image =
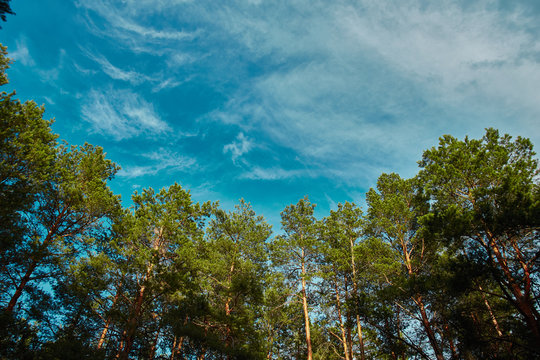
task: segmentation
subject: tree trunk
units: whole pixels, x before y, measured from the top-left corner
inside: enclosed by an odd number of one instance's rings
[[[335,292],[336,304],[339,322],[341,333],[341,341],[342,341],[345,358],[345,360],[351,360],[349,351],[347,338],[345,328],[343,322],[342,316],[340,299],[339,292],[337,284],[337,281],[334,281]]]
[[[488,310],[491,319],[495,329],[499,337],[500,337],[504,336],[499,326],[498,322],[492,309],[483,291],[482,286],[478,285],[481,295]]]
[[[101,349],[101,347],[102,347],[109,329],[109,327],[111,323],[111,319],[112,318],[108,317],[105,322],[104,328],[102,331],[97,347],[97,349]],[[113,301],[109,310],[113,309],[119,297],[120,293],[120,289],[122,286],[122,282],[117,286],[116,291],[116,293],[113,299]]]
[[[419,308],[422,319],[422,324],[425,330],[435,355],[438,360],[445,360],[442,352],[437,341],[435,334],[432,328],[423,303],[421,296],[417,295],[415,299],[413,299]]]
[[[455,344],[450,333],[448,324],[445,321],[444,328],[446,334],[445,336],[447,337],[452,356],[452,359],[456,359],[455,360],[459,359],[459,358]]]
[[[365,360],[365,356],[364,341],[362,332],[362,328],[358,311],[359,304],[358,297],[358,286],[357,282],[356,269],[354,251],[354,240],[351,236],[349,239],[350,243],[351,259],[352,272],[353,278],[353,294],[355,301],[356,309],[357,315],[356,313],[357,330],[359,338],[360,348],[361,354],[361,360]]]
[[[306,341],[307,347],[307,360],[312,360],[312,349],[310,329],[310,323],[308,309],[306,289],[306,280],[305,257],[305,253],[303,248],[302,251],[301,266],[302,276],[301,280],[302,284],[302,294],[303,310],[305,322]]]
[[[524,270],[525,275],[524,277],[526,285],[525,291],[522,290],[513,276],[508,265],[507,260],[498,247],[492,234],[488,231],[486,231],[489,241],[489,246],[496,258],[491,257],[491,261],[499,266],[502,270],[506,278],[507,283],[506,284],[499,282],[501,287],[505,287],[510,290],[514,297],[508,299],[514,306],[524,317],[527,325],[535,338],[537,343],[540,344],[540,315],[536,309],[530,295],[530,276],[528,266],[522,266]]]
[[[31,262],[21,281],[17,287],[15,292],[11,298],[5,310],[8,313],[12,313],[15,306],[23,291],[27,284],[30,280],[31,276],[42,259],[42,256],[38,256],[37,257],[35,253],[30,256]],[[62,218],[66,214],[67,209],[63,209],[59,214],[55,222],[51,228],[48,232],[46,237],[36,252],[38,255],[46,249],[53,238],[56,234]]]
[[[353,350],[352,332],[352,330],[349,326],[346,330],[347,330],[346,337],[347,335],[347,340],[349,355],[349,359],[354,359]]]
[[[137,330],[140,319],[146,286],[146,283],[151,277],[152,270],[154,266],[152,262],[147,265],[146,272],[143,278],[135,299],[134,309],[128,322],[125,341],[125,346],[119,358],[123,360],[128,359],[129,353],[133,345],[135,338],[135,334]],[[163,227],[154,229],[155,237],[152,243],[152,250],[159,250],[163,234]]]
[[[271,359],[272,355],[272,351],[274,339],[274,334],[272,331],[270,338],[268,342],[270,345],[267,354],[266,359],[269,360]]]
[[[98,350],[102,348],[104,342],[110,325],[111,319],[109,318],[107,318],[104,328],[101,333],[100,338],[98,342],[97,348]]]
[[[14,308],[24,289],[29,281],[32,274],[36,268],[38,264],[38,260],[32,260],[32,261],[21,281],[17,287],[15,292],[11,298],[6,309],[6,312],[11,313],[12,313]]]
[[[170,360],[174,360],[176,355],[176,354],[180,353],[181,350],[183,345],[184,338],[183,336],[178,339],[177,338],[175,335],[171,352]]]
[[[133,312],[128,322],[125,339],[125,345],[122,351],[118,357],[123,360],[128,359],[129,355],[135,339],[134,339],[138,324],[141,313],[143,301],[144,293],[146,288],[143,284],[140,288],[137,294]]]
[[[430,321],[427,315],[424,303],[420,294],[416,294],[415,296],[411,297],[414,302],[417,306],[420,312],[421,316],[421,321],[424,328],[428,337],[428,339],[437,359],[440,360],[444,360],[443,354],[440,348],[434,332],[431,326]],[[412,263],[410,255],[413,250],[408,250],[407,246],[408,242],[404,240],[406,239],[404,234],[400,239],[400,243],[402,248],[403,254],[403,259],[407,268],[408,273],[410,277],[414,276],[415,272],[412,267]]]
[[[156,351],[158,342],[159,340],[159,336],[161,329],[162,328],[158,327],[154,340],[152,344],[149,356],[149,360],[153,360],[155,356]]]

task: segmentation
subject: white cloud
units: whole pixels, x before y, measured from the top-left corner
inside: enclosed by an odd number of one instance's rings
[[[86,50],[87,55],[101,66],[102,71],[104,72],[113,79],[118,80],[127,81],[134,85],[140,84],[141,82],[152,80],[149,76],[133,71],[126,71],[119,68],[111,64],[103,55],[97,54],[93,54]]]
[[[133,50],[144,51],[150,52],[154,49],[145,48],[145,44],[165,43],[189,40],[193,39],[197,34],[196,32],[185,31],[181,30],[174,30],[172,27],[167,29],[157,29],[151,26],[140,24],[138,20],[145,14],[159,12],[185,2],[186,1],[167,1],[151,2],[147,1],[125,2],[121,5],[112,3],[105,0],[80,0],[76,3],[79,7],[90,10],[96,13],[108,23],[107,30],[101,28],[88,18],[88,26],[94,33],[117,40],[121,40]]]
[[[145,27],[137,24],[133,22],[129,21],[121,17],[117,17],[113,19],[116,23],[114,25],[120,28],[134,33],[140,36],[147,38],[161,39],[170,40],[182,40],[194,38],[194,34],[192,33],[181,31],[171,31],[157,30],[153,28],[149,27]]]
[[[289,170],[276,167],[270,168],[264,168],[256,166],[251,169],[251,170],[244,173],[240,177],[241,179],[260,180],[280,180],[292,178],[304,177],[314,177],[314,175],[304,170]]]
[[[60,49],[58,53],[58,63],[55,67],[49,68],[41,68],[36,62],[30,53],[26,37],[20,37],[15,43],[17,48],[13,51],[10,51],[8,57],[26,66],[35,68],[35,70],[39,75],[41,82],[47,82],[54,83],[54,81],[58,80],[61,70],[63,70],[66,56],[66,52],[64,49]]]
[[[216,11],[215,20],[256,58],[283,64],[272,71],[245,82],[245,87],[232,96],[227,106],[213,114],[214,118],[227,124],[239,125],[245,129],[260,128],[277,144],[294,150],[305,161],[325,167],[327,171],[354,181],[362,171],[356,163],[407,172],[416,166],[421,150],[432,145],[442,133],[479,135],[484,127],[512,128],[538,140],[539,132],[534,122],[540,115],[540,64],[537,59],[524,56],[524,50],[540,49],[539,35],[530,31],[537,19],[518,9],[507,12],[500,10],[490,1],[482,1],[462,8],[448,0],[427,5],[418,0],[405,0],[398,3],[375,0],[351,3],[304,2],[299,1],[253,9],[247,6]]]
[[[538,49],[540,45],[538,36],[528,31],[529,25],[537,22],[537,18],[519,9],[509,12],[498,12],[492,1],[481,1],[462,9],[455,2],[445,1],[424,7],[419,1],[403,1],[401,6],[390,7],[381,2],[368,2],[362,11],[349,7],[342,9],[338,13],[343,21],[343,28],[358,46],[366,47],[380,56],[389,64],[413,81],[419,82],[442,97],[451,101],[466,101],[465,97],[476,96],[486,96],[494,101],[499,101],[508,97],[515,98],[516,105],[529,107],[528,101],[522,97],[516,98],[514,94],[532,86],[537,88],[540,69],[538,61],[524,58],[523,51],[527,49]],[[523,68],[531,76],[527,79],[513,76],[516,72],[520,73]],[[534,109],[540,112],[538,101]]]
[[[194,76],[202,75],[211,79],[220,92],[222,84],[238,81],[238,88],[227,88],[228,102],[205,117],[240,127],[244,134],[256,128],[270,150],[273,144],[293,150],[304,164],[312,165],[329,175],[354,181],[365,176],[372,178],[385,169],[406,172],[415,167],[422,149],[434,144],[442,133],[478,136],[484,127],[492,126],[540,140],[537,121],[540,116],[540,64],[538,58],[540,46],[536,15],[531,15],[516,5],[510,10],[503,10],[492,0],[483,0],[461,6],[450,0],[429,3],[419,0],[388,1],[374,0],[326,2],[301,0],[282,2],[248,1],[232,3],[190,2],[167,0],[153,2],[131,0],[121,5],[104,1],[80,0],[78,4],[103,18],[111,26],[108,34],[93,24],[95,32],[119,40],[132,51],[144,51],[160,57],[170,70],[176,70],[203,58],[208,60]],[[245,178],[275,179],[297,176],[298,172],[254,167]],[[234,161],[251,149],[238,138],[223,149]],[[154,84],[154,90],[179,85],[182,81],[171,77]],[[256,77],[227,70],[252,65],[259,70]],[[163,26],[158,28],[145,22],[149,15],[163,15]],[[116,68],[115,76],[136,79],[136,75]]]
[[[17,48],[13,51],[9,51],[9,57],[15,61],[21,62],[23,65],[32,67],[36,65],[35,61],[30,54],[27,44],[26,38],[19,38],[15,43]]]
[[[166,62],[169,67],[174,68],[182,66],[188,64],[193,63],[196,59],[194,56],[189,54],[177,52],[172,52],[167,58]]]
[[[127,90],[112,90],[100,91],[94,90],[90,91],[85,102],[82,107],[81,111],[83,119],[91,124],[94,131],[113,138],[119,140],[135,137],[142,134],[157,135],[162,135],[171,130],[165,121],[160,119],[152,105],[144,100],[137,94]]]
[[[239,133],[236,138],[236,140],[231,143],[224,146],[223,151],[225,153],[231,153],[232,159],[234,163],[237,159],[237,158],[250,151],[253,146],[252,141],[246,137],[243,133]]]
[[[195,165],[195,160],[189,157],[183,156],[177,153],[164,148],[161,148],[156,151],[144,154],[142,154],[143,160],[151,161],[151,164],[142,166],[138,165],[132,166],[126,166],[122,168],[118,174],[119,177],[130,178],[134,178],[142,176],[153,175],[165,170],[170,171],[182,171],[191,168]]]
[[[190,79],[187,79],[184,81],[177,80],[173,78],[169,78],[165,79],[159,79],[156,85],[152,88],[152,92],[158,92],[164,89],[174,88],[179,86]]]
[[[169,77],[165,78],[165,72],[160,72],[149,75],[131,70],[126,71],[114,65],[104,56],[98,53],[97,54],[85,49],[82,49],[86,56],[100,65],[102,71],[114,80],[119,80],[128,82],[134,85],[139,85],[143,83],[149,83],[153,85],[152,92],[158,92],[164,89],[172,88],[176,87],[189,80],[189,78],[182,81]],[[89,70],[82,69],[79,65],[75,64],[77,70],[84,74],[88,74]]]

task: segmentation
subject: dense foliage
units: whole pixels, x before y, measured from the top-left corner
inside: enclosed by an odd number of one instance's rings
[[[119,168],[106,158],[102,149],[91,145],[73,146],[58,142],[50,121],[42,119],[43,109],[32,102],[23,103],[3,91],[0,95],[0,354],[2,359],[312,359],[531,359],[540,357],[540,204],[537,160],[529,139],[514,139],[489,128],[482,139],[442,137],[438,146],[424,152],[417,177],[405,180],[396,174],[382,174],[375,187],[366,194],[366,211],[347,201],[321,219],[314,217],[314,206],[307,197],[283,209],[281,235],[272,237],[271,227],[243,199],[233,211],[222,210],[217,203],[193,203],[189,191],[176,184],[157,192],[150,188],[133,194],[133,206],[125,210],[107,185]],[[0,84],[7,84],[6,70],[9,64],[4,47],[0,50]]]

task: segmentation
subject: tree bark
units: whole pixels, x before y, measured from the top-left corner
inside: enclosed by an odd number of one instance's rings
[[[36,268],[38,264],[37,260],[33,259],[31,263],[21,281],[17,287],[15,292],[11,298],[5,312],[12,313],[14,308],[24,289],[29,281],[32,274]]]
[[[124,360],[128,359],[132,347],[134,343],[134,339],[138,324],[141,313],[144,295],[146,286],[142,285],[137,293],[133,311],[131,316],[128,322],[125,339],[125,344],[119,356],[120,359]]]
[[[334,281],[335,293],[336,304],[339,322],[341,333],[341,339],[343,347],[345,358],[345,360],[351,360],[349,351],[347,338],[345,328],[343,322],[342,316],[340,299],[338,286],[337,285],[337,281]]]
[[[424,304],[420,295],[417,295],[414,300],[418,307],[420,311],[422,320],[422,324],[425,330],[435,355],[438,360],[444,360],[443,354],[440,348],[426,312]]]
[[[176,354],[180,353],[181,350],[183,345],[184,339],[184,337],[183,336],[179,338],[179,339],[175,336],[173,344],[171,351],[171,355],[170,360],[174,360],[176,355]]]
[[[490,232],[486,231],[489,241],[489,246],[496,258],[491,257],[492,262],[501,268],[506,278],[507,284],[500,283],[500,286],[504,286],[510,290],[514,297],[509,299],[508,299],[521,314],[525,318],[525,322],[535,338],[537,343],[540,344],[540,315],[537,310],[536,310],[530,295],[530,275],[528,271],[528,267],[524,266],[525,280],[526,286],[523,292],[522,290],[513,276],[508,265],[507,260],[501,252],[493,237]]]
[[[54,224],[48,232],[46,237],[43,242],[35,253],[30,256],[31,262],[21,281],[17,287],[15,292],[11,298],[5,310],[8,313],[12,313],[15,306],[18,300],[22,294],[27,284],[30,280],[31,276],[44,256],[38,255],[45,250],[56,234],[62,218],[67,213],[67,208],[64,208],[59,214],[56,219]]]
[[[354,240],[351,236],[349,239],[350,243],[351,258],[351,262],[353,278],[353,295],[355,300],[356,310],[356,314],[357,330],[359,338],[360,348],[361,354],[361,360],[365,360],[365,356],[364,341],[362,332],[362,328],[359,314],[358,313],[359,302],[358,299],[358,288],[356,270],[354,251]]]
[[[109,329],[111,322],[112,321],[110,317],[108,317],[105,322],[104,328],[101,333],[100,338],[98,342],[97,349],[101,349],[101,347],[102,347]],[[113,309],[119,297],[120,293],[120,289],[122,285],[122,281],[117,287],[116,289],[116,293],[113,299],[113,301],[111,305],[110,310]]]
[[[155,356],[156,351],[158,342],[159,340],[159,336],[161,329],[162,328],[158,327],[156,334],[153,341],[149,356],[149,360],[153,360]]]
[[[150,263],[147,266],[146,273],[143,278],[135,299],[134,308],[131,316],[128,322],[125,340],[125,346],[119,356],[121,360],[127,360],[135,339],[135,334],[137,330],[141,315],[145,291],[147,282],[151,277],[152,270],[154,266],[150,259]],[[163,228],[155,229],[154,232],[156,236],[152,244],[152,249],[157,251],[160,247],[163,234]]]
[[[485,295],[481,286],[482,285],[478,285],[479,289],[485,305],[488,310],[491,319],[495,329],[499,337],[502,337],[503,335],[497,320],[493,311]]]
[[[312,349],[310,329],[310,322],[309,318],[307,298],[306,289],[306,280],[305,257],[305,252],[302,248],[301,267],[302,275],[301,273],[302,290],[301,290],[303,306],[303,310],[305,322],[306,341],[307,349],[307,360],[312,360]]]

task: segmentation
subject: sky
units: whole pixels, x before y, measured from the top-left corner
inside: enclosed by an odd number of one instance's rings
[[[437,145],[440,135],[480,138],[487,127],[497,128],[502,133],[527,137],[540,147],[540,1],[502,1],[341,0],[328,1],[278,0],[211,1],[201,0],[11,0],[11,6],[16,15],[8,15],[0,31],[0,42],[8,47],[9,56],[15,61],[8,72],[10,83],[3,90],[15,89],[20,100],[33,100],[45,106],[45,117],[56,119],[52,129],[71,144],[90,143],[104,147],[108,157],[122,167],[110,186],[129,207],[131,193],[150,187],[159,189],[177,182],[190,191],[195,201],[218,201],[226,209],[231,209],[243,197],[279,231],[280,211],[307,195],[317,206],[317,216],[324,216],[340,202],[351,201],[363,205],[366,193],[382,172],[396,172],[405,177],[415,176],[423,150]]]

